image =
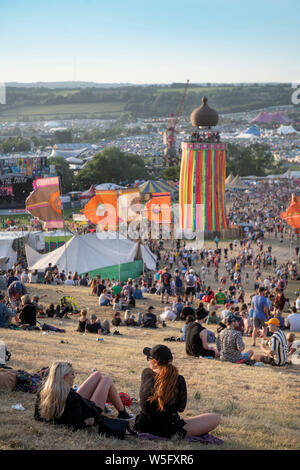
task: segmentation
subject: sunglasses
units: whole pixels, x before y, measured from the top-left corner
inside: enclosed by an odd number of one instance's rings
[[[147,357],[147,361],[149,361],[153,359],[152,357],[148,356]]]

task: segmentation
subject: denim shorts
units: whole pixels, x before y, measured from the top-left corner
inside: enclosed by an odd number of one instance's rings
[[[248,354],[249,353],[244,352],[246,353],[242,353],[242,359],[249,360],[250,360],[250,358]]]

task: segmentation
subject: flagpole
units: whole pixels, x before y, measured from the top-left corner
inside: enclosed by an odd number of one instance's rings
[[[117,228],[118,246],[118,264],[119,281],[121,284],[120,273],[120,245],[119,228],[119,216],[118,218],[119,212],[119,206],[118,208],[119,202],[119,190],[117,190],[117,225],[118,223]]]
[[[62,202],[61,204],[63,217],[63,225],[64,237],[65,235],[66,230],[65,223],[64,206]],[[68,270],[68,262],[67,258],[66,243],[67,243],[65,240],[64,249],[65,256],[66,262],[66,276],[67,278]],[[60,194],[62,197],[62,190],[60,177],[58,176],[59,182]]]

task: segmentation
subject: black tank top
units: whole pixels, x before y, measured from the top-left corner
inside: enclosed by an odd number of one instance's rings
[[[200,337],[200,333],[205,329],[202,325],[196,322],[194,322],[189,324],[187,329],[186,346],[186,353],[191,356],[199,357],[200,355],[205,354],[206,350],[203,347],[202,341]]]

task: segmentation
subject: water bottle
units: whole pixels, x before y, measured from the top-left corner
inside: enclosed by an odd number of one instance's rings
[[[97,341],[102,342],[104,342],[104,339],[102,338],[97,338]]]

